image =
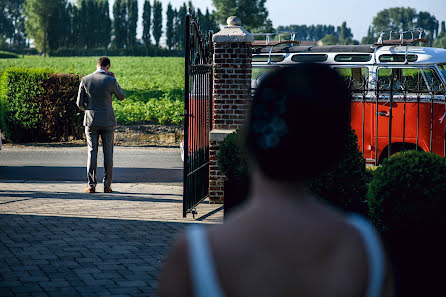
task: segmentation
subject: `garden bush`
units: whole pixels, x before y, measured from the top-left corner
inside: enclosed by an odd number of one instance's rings
[[[5,59],[14,58],[18,58],[18,55],[14,53],[4,51],[0,51],[0,59],[3,59],[7,58]]]
[[[442,290],[443,274],[437,272],[443,270],[445,243],[443,235],[446,224],[444,217],[446,209],[446,159],[435,154],[416,151],[409,151],[396,154],[385,161],[375,172],[369,187],[368,200],[372,220],[381,234],[391,263],[395,278],[396,296],[435,296]]]
[[[80,80],[79,76],[74,74],[54,74],[47,69],[10,68],[3,73],[0,82],[0,124],[7,140],[13,142],[31,142],[56,141],[67,140],[71,137],[81,138],[83,133],[82,126],[82,116],[76,105],[76,98]]]
[[[446,159],[435,154],[417,151],[409,151],[396,154],[389,159],[386,159],[381,167],[377,168],[369,186],[369,190],[367,195],[371,218],[379,230],[384,233],[387,231],[408,230],[417,231],[414,229],[425,228],[424,225],[427,221],[427,215],[432,217],[436,214],[441,215],[446,209],[444,208],[446,200]]]
[[[246,178],[248,174],[247,171],[247,160],[243,150],[241,148],[241,135],[239,131],[229,134],[225,138],[220,144],[219,150],[217,154],[218,158],[218,163],[220,171],[224,173],[230,180],[240,180]]]
[[[342,161],[330,171],[310,181],[309,186],[314,194],[333,205],[346,211],[359,213],[364,215],[368,215],[368,210],[366,198],[368,177],[369,175],[366,171],[365,161],[362,154],[358,149],[357,137],[355,133],[349,128],[347,132],[347,136],[345,142],[344,141],[346,153]],[[329,154],[329,147],[326,152]]]

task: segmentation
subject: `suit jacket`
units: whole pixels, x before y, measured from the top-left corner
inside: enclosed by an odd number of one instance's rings
[[[116,79],[101,71],[97,71],[82,78],[79,89],[77,100],[77,106],[85,112],[83,126],[93,126],[108,127],[117,125],[115,114],[112,105],[112,94],[115,94],[118,100],[124,100],[124,93],[120,87]]]

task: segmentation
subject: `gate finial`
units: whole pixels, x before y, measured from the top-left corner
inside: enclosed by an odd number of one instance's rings
[[[239,18],[236,16],[231,16],[227,18],[227,25],[230,26],[241,26],[241,22],[240,18]]]

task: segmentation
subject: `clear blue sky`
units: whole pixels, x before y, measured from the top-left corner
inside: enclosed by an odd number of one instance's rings
[[[352,31],[355,39],[359,40],[367,34],[367,30],[377,12],[386,8],[395,7],[411,7],[416,9],[416,11],[426,11],[435,16],[439,22],[446,21],[446,0],[373,0],[369,1],[359,0],[344,0],[340,1],[332,0],[266,0],[266,6],[269,12],[269,16],[273,23],[273,26],[296,24],[322,24],[338,26],[345,20]],[[213,10],[212,0],[192,0],[194,6],[204,10],[208,7]],[[167,5],[169,2],[175,7],[179,7],[185,0],[160,0],[163,4],[163,14],[165,13]],[[142,7],[144,0],[139,0],[139,11],[142,15]],[[141,36],[142,32],[141,24],[138,25],[138,36]],[[114,0],[109,0],[112,7]]]

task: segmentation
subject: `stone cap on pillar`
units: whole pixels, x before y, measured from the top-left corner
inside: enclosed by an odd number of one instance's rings
[[[213,42],[220,43],[252,43],[254,40],[254,35],[245,30],[243,26],[241,26],[241,21],[238,17],[234,16],[230,16],[227,20],[227,26],[224,26],[222,30],[217,33],[213,35]]]
[[[222,142],[225,138],[226,136],[235,132],[237,130],[233,129],[212,129],[214,130],[210,131],[210,141]]]

